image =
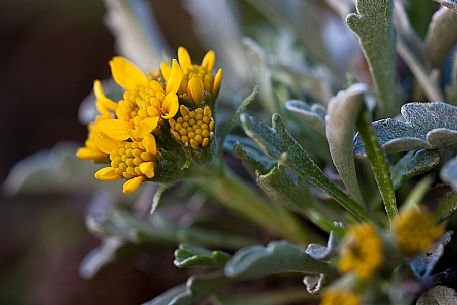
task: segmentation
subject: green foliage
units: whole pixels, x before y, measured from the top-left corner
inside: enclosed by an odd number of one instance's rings
[[[443,305],[452,304],[457,302],[457,292],[453,289],[448,287],[442,286],[437,286],[432,289],[420,297],[416,304],[417,305]]]
[[[193,267],[208,268],[223,267],[228,260],[232,257],[229,254],[222,251],[210,251],[206,249],[196,246],[188,244],[181,244],[175,252],[175,259],[174,263],[176,266],[181,268],[186,267]]]

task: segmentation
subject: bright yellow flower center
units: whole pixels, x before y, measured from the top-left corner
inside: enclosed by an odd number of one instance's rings
[[[432,246],[433,242],[441,236],[444,232],[444,228],[436,223],[434,215],[431,213],[415,209],[403,213],[399,218],[397,218],[394,224],[394,231],[397,245],[400,250],[409,255],[413,255],[427,250]]]
[[[127,179],[130,179],[137,176],[145,176],[152,179],[151,174],[153,177],[154,163],[155,158],[153,154],[146,151],[146,150],[142,142],[126,142],[124,141],[119,148],[115,149],[110,155],[111,165],[117,175],[122,176]],[[143,171],[139,168],[145,166],[141,164],[147,164],[152,167],[152,171],[150,172],[143,170]]]
[[[198,106],[202,104],[203,100],[207,97],[212,96],[214,83],[214,78],[213,74],[204,67],[200,65],[191,65],[183,70],[183,76],[181,85],[177,93],[181,96],[187,96],[192,100],[194,104]],[[202,88],[199,90],[194,90],[195,86],[199,86]]]
[[[348,235],[342,246],[340,259],[338,263],[338,267],[341,272],[354,272],[360,279],[367,279],[372,277],[374,273],[381,265],[383,261],[383,245],[382,241],[378,235],[373,224],[368,223],[351,226],[348,229]]]
[[[334,289],[332,290],[326,290],[323,294],[322,299],[320,305],[360,305],[361,303],[360,296],[357,294],[342,290]]]
[[[210,108],[206,105],[204,109],[199,108],[193,111],[189,111],[187,107],[182,105],[180,108],[181,116],[176,119],[178,120],[171,119],[169,120],[171,127],[171,132],[175,139],[185,145],[191,145],[191,147],[195,149],[200,148],[206,148],[212,139],[215,122],[212,116]]]

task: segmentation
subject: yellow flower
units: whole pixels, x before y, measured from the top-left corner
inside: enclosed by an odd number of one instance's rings
[[[93,89],[96,100],[96,107],[100,114],[96,117],[94,121],[88,124],[88,136],[85,142],[85,146],[78,149],[75,155],[80,159],[85,160],[100,161],[106,159],[106,154],[98,148],[95,142],[95,139],[97,131],[97,126],[104,120],[113,118],[113,114],[116,109],[117,104],[110,99],[105,96],[102,86],[99,80],[94,81]]]
[[[182,143],[186,146],[190,144],[192,148],[196,149],[201,147],[206,148],[210,142],[213,136],[213,132],[215,123],[209,106],[191,111],[185,106],[181,104],[180,109],[181,116],[176,119],[178,120],[170,119],[169,121],[171,128],[171,133],[177,141]]]
[[[176,60],[173,61],[172,67],[168,72],[168,77],[165,89],[162,83],[154,79],[150,79],[137,67],[126,59],[121,57],[114,57],[110,64],[114,80],[125,89],[122,102],[120,101],[116,110],[116,119],[105,120],[99,124],[98,128],[111,138],[118,140],[125,140],[129,138],[141,139],[152,132],[156,128],[160,118],[166,119],[170,119],[177,113],[179,106],[177,92],[181,84],[182,75],[180,67]]]
[[[377,234],[375,226],[369,222],[357,225],[353,225],[348,228],[347,235],[341,249],[341,256],[338,265],[339,270],[344,273],[349,272],[354,272],[361,279],[367,279],[372,277],[374,273],[381,265],[383,261],[383,244],[381,239]]]
[[[329,289],[324,292],[322,298],[320,305],[360,305],[361,303],[360,297],[358,294],[343,290],[339,289]]]
[[[97,134],[95,140],[97,145],[104,153],[109,154],[111,162],[111,166],[103,168],[95,173],[95,178],[100,180],[111,181],[123,178],[127,179],[123,186],[123,193],[130,193],[136,190],[144,180],[153,178],[155,174],[155,165],[157,151],[155,139],[150,133],[140,141],[121,141],[110,138],[102,132]]]
[[[214,100],[218,95],[223,76],[221,67],[214,76],[212,72],[215,62],[215,51],[209,51],[204,57],[201,64],[199,65],[192,64],[190,56],[187,50],[183,47],[179,47],[178,54],[179,63],[182,70],[182,80],[181,85],[178,91],[178,95],[182,98],[190,100],[194,105],[199,106],[202,104],[205,99],[210,98]],[[164,78],[168,83],[172,69],[165,63],[161,63],[161,70]]]
[[[439,238],[444,232],[444,227],[436,223],[434,214],[417,209],[412,209],[400,215],[394,223],[394,233],[397,247],[406,254],[413,255],[427,250],[431,247],[435,240]]]

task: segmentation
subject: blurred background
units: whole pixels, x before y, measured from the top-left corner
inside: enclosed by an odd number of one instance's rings
[[[13,165],[20,160],[43,149],[48,149],[63,140],[84,143],[87,128],[78,121],[78,111],[81,101],[91,93],[93,79],[106,79],[110,77],[108,62],[115,53],[115,39],[104,24],[105,8],[103,1],[85,0],[1,0],[0,5],[0,86],[2,109],[0,124],[3,140],[0,152],[0,183],[4,181]],[[135,264],[143,264],[143,268],[138,268],[130,262],[121,262],[90,280],[83,280],[77,272],[84,255],[99,244],[99,240],[87,232],[84,225],[84,213],[90,198],[85,192],[68,194],[56,188],[53,192],[11,197],[6,191],[0,195],[0,304],[34,304],[38,305],[93,304],[139,304],[168,288],[183,281],[188,277],[187,273],[174,267],[171,260],[172,248],[137,259]],[[166,0],[150,0],[156,20],[166,44],[174,51],[180,45],[186,46],[195,59],[200,59],[208,47],[195,33],[193,20],[185,3],[193,1]],[[436,6],[432,1],[416,0],[409,13],[419,34],[424,36],[429,22]],[[228,2],[239,7],[240,17],[246,24],[244,35],[251,33],[255,24],[264,22],[247,1],[233,1]]]

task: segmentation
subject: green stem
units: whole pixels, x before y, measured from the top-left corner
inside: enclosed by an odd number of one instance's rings
[[[210,168],[199,167],[192,170],[190,178],[209,194],[217,199],[220,204],[229,209],[236,212],[249,219],[261,226],[274,232],[289,240],[300,243],[307,243],[316,242],[316,238],[311,236],[296,217],[282,208],[268,203],[257,191],[248,186],[247,182],[243,180],[226,167],[223,174]]]
[[[398,215],[398,211],[393,183],[391,178],[388,164],[385,156],[373,127],[367,111],[363,110],[359,116],[358,122],[359,132],[365,147],[365,150],[373,171],[377,185],[383,201],[388,219],[391,224]]]

